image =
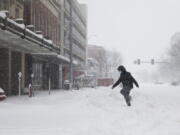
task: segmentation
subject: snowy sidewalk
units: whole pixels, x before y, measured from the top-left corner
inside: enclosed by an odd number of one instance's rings
[[[127,107],[122,96],[119,93],[119,88],[112,90],[109,88],[85,89],[77,91],[55,91],[49,96],[47,92],[40,93],[33,98],[28,98],[27,96],[19,97],[12,97],[3,102],[0,102],[0,135],[180,135],[180,88],[167,85],[144,85],[139,89],[135,88],[132,92],[133,101],[132,102],[132,107]]]

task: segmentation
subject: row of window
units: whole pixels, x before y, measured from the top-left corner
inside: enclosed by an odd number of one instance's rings
[[[38,30],[42,30],[45,37],[45,38],[50,39],[56,44],[59,44],[60,42],[60,26],[57,21],[59,19],[57,18],[42,4],[34,3],[35,5],[33,9],[33,15],[31,15],[35,18],[33,18],[33,22],[36,27],[37,32]]]
[[[85,58],[86,54],[86,52],[80,48],[80,47],[75,44],[73,44],[72,49],[73,53],[76,55],[77,55],[82,58]]]
[[[12,5],[15,4],[15,0],[0,0],[0,10],[9,10],[9,7],[10,9]],[[14,19],[17,18],[23,17],[24,16],[20,16],[20,10],[23,10],[18,8],[21,7],[17,5],[12,9],[14,10],[10,12],[10,18]],[[22,0],[18,1],[18,2],[22,2],[20,1]]]
[[[75,35],[78,40],[81,44],[81,45],[85,47],[86,43],[86,39],[78,32],[80,31],[76,31],[78,30],[74,27],[73,28],[73,32],[72,30],[73,35]]]
[[[73,19],[81,26],[81,29],[85,31],[86,29],[86,27],[79,17],[73,9],[72,15]]]
[[[38,63],[34,63],[33,66],[33,75],[34,73],[33,83],[32,81],[33,85],[41,85],[42,81],[43,74],[42,71],[42,64]]]

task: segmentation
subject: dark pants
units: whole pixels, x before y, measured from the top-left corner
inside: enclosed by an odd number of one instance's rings
[[[130,101],[131,99],[130,95],[129,95],[132,88],[130,87],[123,87],[123,88],[120,92],[124,97],[126,102],[128,106],[132,106],[131,105]]]

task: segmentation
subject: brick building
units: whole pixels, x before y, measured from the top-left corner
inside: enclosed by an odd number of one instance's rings
[[[19,18],[23,18],[24,7],[23,0],[0,0],[0,10],[5,10],[9,11],[9,17],[12,19]]]
[[[22,76],[20,85],[20,89],[23,93],[24,88],[27,88],[30,83],[33,84],[34,89],[48,89],[49,87],[52,89],[58,89],[62,87],[62,64],[70,61],[61,55],[60,40],[61,34],[60,29],[60,10],[59,6],[60,2],[53,0],[28,0],[24,1],[18,0],[13,0],[7,1],[0,0],[1,4],[0,12],[7,10],[9,14],[6,19],[0,15],[0,87],[2,87],[8,95],[15,94],[15,95],[19,93],[18,73],[22,72]],[[18,18],[23,18],[27,28],[22,25],[15,22]],[[28,25],[34,25],[34,29],[29,30]],[[37,31],[42,31],[41,35],[36,34]],[[18,11],[19,8],[19,15],[14,12]]]
[[[69,77],[69,73],[70,53],[73,57],[73,68],[76,69],[85,65],[86,59],[86,26],[86,10],[85,6],[80,4],[75,0],[6,0],[0,0],[0,11],[8,10],[9,14],[7,19],[0,16],[0,86],[5,90],[6,94],[18,94],[19,85],[18,78],[18,73],[21,72],[22,73],[21,90],[22,92],[31,83],[35,89],[58,89],[63,87],[63,81]],[[23,22],[26,26],[18,25],[16,21],[20,18],[24,18]],[[69,25],[69,21],[73,20],[72,21],[72,25]],[[69,12],[69,5],[72,12]],[[77,74],[76,70],[74,70],[74,74]],[[72,49],[70,49],[70,42],[72,46],[71,45]],[[71,36],[71,41],[70,38],[70,34]]]
[[[26,0],[24,3],[24,21],[26,25],[33,25],[34,27],[33,31],[37,33],[40,32],[43,36],[43,37],[47,39],[52,41],[53,45],[59,48],[59,55],[61,52],[61,5],[60,1],[56,0]],[[47,57],[51,57],[51,54],[48,54],[38,55],[38,58],[36,54],[32,56],[29,56],[33,59],[29,62],[29,66],[33,67],[32,68],[32,72],[35,74],[34,80],[34,84],[39,87],[37,88],[40,89],[48,89],[49,85],[49,78],[51,81],[51,85],[52,89],[57,89],[62,87],[62,64],[60,63],[53,62],[53,58],[49,58],[52,59],[50,63],[48,62],[47,61]]]
[[[17,47],[16,49],[14,49],[7,47],[9,43],[6,42],[5,39],[1,40],[0,38],[0,87],[1,87],[5,90],[6,94],[16,94],[18,91],[18,75],[16,74],[21,71],[24,75],[24,59],[25,57],[23,52],[21,52],[17,51]],[[18,18],[23,18],[23,13],[24,9],[23,0],[0,0],[0,11],[7,11],[9,12],[8,17],[14,20]],[[3,38],[4,34],[1,30],[0,33],[0,37]],[[8,41],[13,40],[11,39],[7,39]],[[6,46],[3,46],[4,45]]]
[[[41,31],[43,36],[48,39],[52,40],[54,44],[60,47],[60,32],[61,28],[60,23],[60,10],[61,6],[60,3],[54,0],[26,0],[24,4],[24,8],[25,8],[24,12],[24,16],[25,24],[28,25],[34,25],[34,31]]]
[[[76,63],[75,67],[73,69],[74,77],[83,73],[85,68],[86,62],[86,56],[87,38],[87,9],[86,5],[77,3],[77,0],[63,0],[62,16],[63,16],[64,23],[63,42],[64,48],[63,46],[63,53],[66,57],[70,58],[71,52],[72,50],[72,58]],[[69,69],[70,68],[66,67],[64,69],[67,74],[63,77],[66,79],[68,79],[69,75]]]

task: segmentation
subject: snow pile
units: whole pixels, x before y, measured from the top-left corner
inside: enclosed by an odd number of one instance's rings
[[[41,34],[36,34],[36,36],[37,36],[41,39],[43,39],[43,35]]]
[[[0,89],[0,93],[4,93],[4,91],[1,87]]]
[[[53,41],[51,40],[46,39],[44,40],[50,44],[53,44]]]
[[[6,13],[9,11],[0,11],[0,17],[5,18],[6,18]]]
[[[119,93],[119,88],[113,90],[103,87],[95,89],[82,89],[78,91],[53,91],[49,97],[48,92],[35,93],[37,94],[34,98],[23,97],[12,97],[0,104],[1,111],[0,112],[0,131],[1,135],[73,135],[179,135],[180,133],[179,127],[180,127],[180,105],[180,94],[179,87],[172,87],[168,85],[141,85],[141,89],[134,89],[132,92],[132,107],[127,107],[122,96]]]

